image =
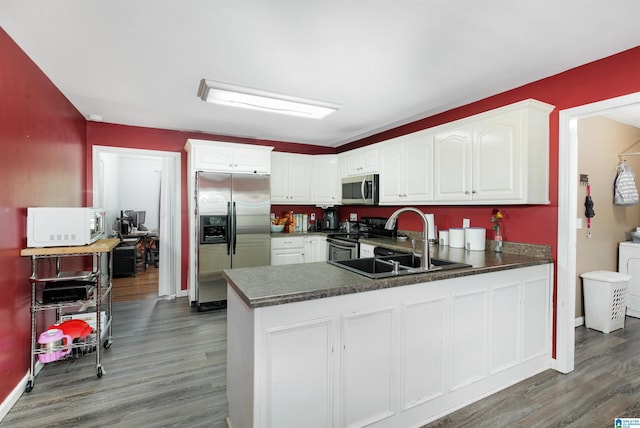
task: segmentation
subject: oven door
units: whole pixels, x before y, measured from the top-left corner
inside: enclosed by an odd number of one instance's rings
[[[327,241],[328,254],[327,255],[327,260],[334,261],[356,259],[359,255],[358,246],[359,248],[358,242],[346,241],[338,239],[328,238]]]

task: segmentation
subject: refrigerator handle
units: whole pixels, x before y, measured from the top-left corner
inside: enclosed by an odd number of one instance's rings
[[[237,230],[237,226],[236,222],[237,218],[236,213],[236,202],[233,202],[233,209],[232,207],[233,213],[232,225],[233,243],[233,253],[235,256],[236,252]]]
[[[232,227],[231,218],[231,204],[229,201],[227,204],[227,210],[226,231],[226,235],[227,251],[227,255],[230,255],[231,238],[233,236],[231,228]]]

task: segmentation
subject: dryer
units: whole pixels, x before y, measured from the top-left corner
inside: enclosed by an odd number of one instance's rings
[[[618,268],[618,272],[630,275],[632,278],[629,283],[627,299],[627,315],[633,317],[640,318],[640,242],[625,241],[619,243]]]

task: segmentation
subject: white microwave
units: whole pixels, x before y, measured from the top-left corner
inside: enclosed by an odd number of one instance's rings
[[[379,201],[379,174],[370,174],[367,175],[342,178],[341,182],[342,188],[342,205],[378,205]]]
[[[80,246],[90,244],[103,237],[105,230],[105,214],[104,209],[83,207],[28,207],[27,212],[27,247]]]

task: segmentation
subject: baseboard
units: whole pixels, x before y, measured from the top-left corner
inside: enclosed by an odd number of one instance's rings
[[[232,428],[231,422],[228,416],[226,419],[227,428]]]
[[[576,328],[580,326],[584,325],[584,317],[579,317],[575,319],[575,326]]]
[[[29,373],[27,373],[22,379],[15,387],[7,397],[0,405],[0,422],[2,422],[11,409],[17,402],[18,400],[24,392],[26,387],[26,384],[29,378]]]

